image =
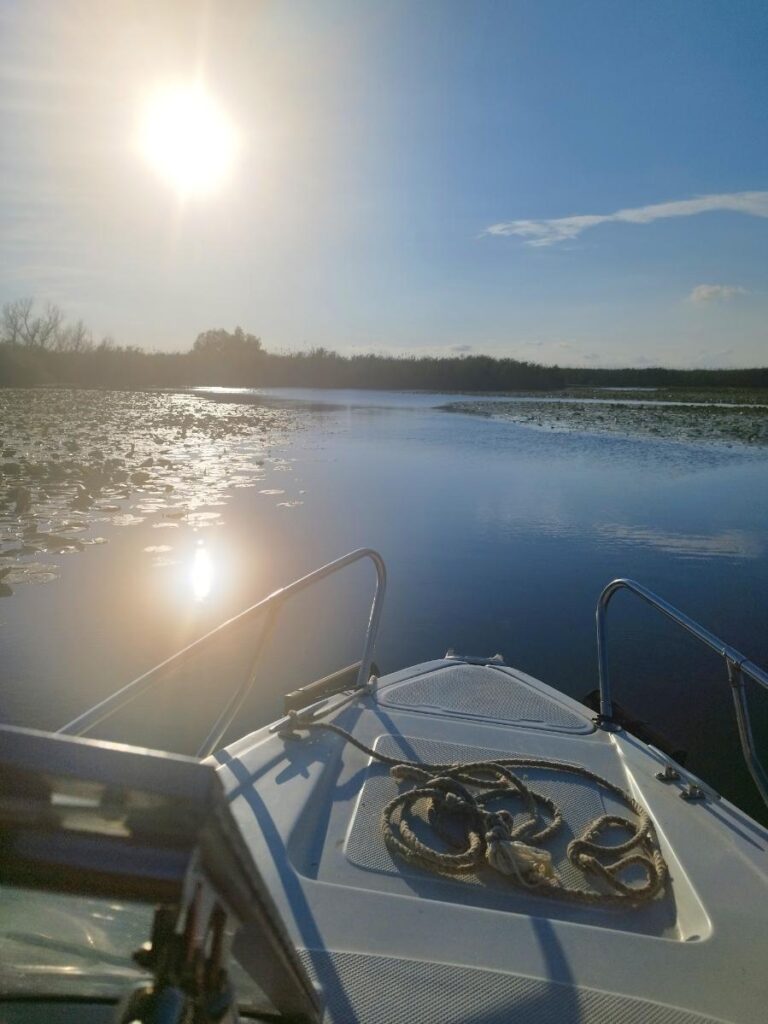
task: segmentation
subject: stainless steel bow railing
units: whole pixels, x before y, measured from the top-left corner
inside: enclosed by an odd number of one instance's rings
[[[734,703],[742,753],[753,780],[764,802],[768,805],[768,776],[757,755],[751,727],[744,675],[768,690],[768,674],[738,651],[654,593],[632,579],[616,579],[605,587],[598,600],[596,615],[600,699],[600,721],[610,723],[613,717],[613,707],[607,660],[605,624],[607,608],[614,594],[621,589],[629,590],[718,654],[725,660]]]
[[[359,688],[368,682],[386,588],[386,567],[380,554],[373,549],[363,548],[351,552],[280,589],[226,621],[136,678],[59,729],[59,733],[79,736],[83,735],[154,685],[166,669],[178,666],[192,654],[196,654],[213,639],[229,628],[260,612],[266,612],[266,617],[259,636],[250,673],[222,711],[198,751],[198,757],[205,757],[215,750],[257,679],[257,664],[273,625],[285,601],[318,582],[356,562],[367,558],[374,563],[377,579],[369,616],[356,684]]]

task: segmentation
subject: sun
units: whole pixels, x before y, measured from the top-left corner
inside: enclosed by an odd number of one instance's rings
[[[207,91],[199,85],[179,85],[160,90],[150,97],[142,112],[140,146],[144,158],[182,198],[209,195],[225,184],[232,171],[237,150],[237,136],[232,122]]]

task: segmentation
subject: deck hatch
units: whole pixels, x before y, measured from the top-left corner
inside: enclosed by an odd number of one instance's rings
[[[574,733],[586,733],[593,730],[593,725],[586,712],[582,715],[530,685],[509,669],[460,663],[441,668],[382,688],[377,700],[382,705],[416,711],[439,712],[452,715],[510,723],[529,728],[539,728]]]

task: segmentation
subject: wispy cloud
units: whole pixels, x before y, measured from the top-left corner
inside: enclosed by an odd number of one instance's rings
[[[689,300],[695,303],[704,303],[714,301],[728,301],[736,296],[747,294],[747,289],[738,285],[708,284],[701,284],[694,287],[688,296]]]
[[[768,191],[754,191],[701,196],[690,199],[660,203],[641,207],[622,209],[610,214],[588,214],[541,220],[516,220],[494,224],[487,228],[483,234],[497,236],[516,236],[524,239],[526,244],[535,247],[543,247],[575,239],[585,230],[605,223],[616,222],[644,224],[660,219],[689,216],[716,211],[728,211],[768,218]]]

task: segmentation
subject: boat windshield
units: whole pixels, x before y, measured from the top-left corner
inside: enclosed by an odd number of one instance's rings
[[[3,887],[0,891],[0,992],[4,999],[38,999],[119,1000],[138,982],[150,980],[150,976],[133,961],[132,954],[146,942],[151,932],[153,909],[148,906],[107,900],[55,895],[34,891]],[[234,961],[231,969],[240,1012],[275,1015],[275,1009],[254,980]]]

